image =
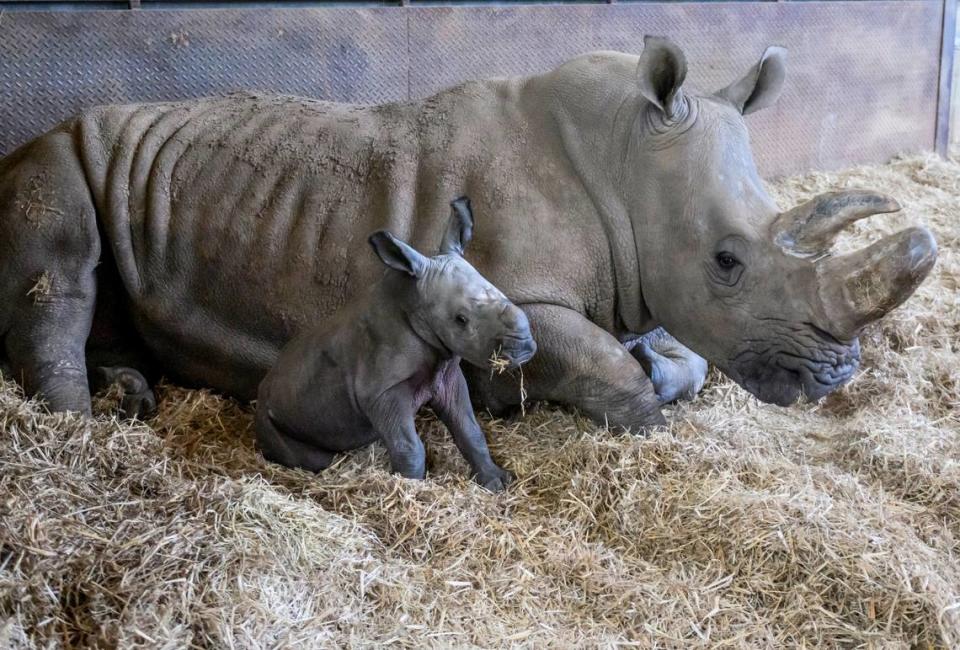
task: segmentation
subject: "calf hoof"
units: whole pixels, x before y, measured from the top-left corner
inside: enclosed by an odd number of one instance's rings
[[[474,480],[483,487],[492,492],[496,493],[504,491],[514,480],[514,474],[495,465],[492,468],[478,473],[474,476]]]
[[[96,372],[96,379],[95,384],[97,390],[114,385],[118,385],[123,393],[120,400],[119,415],[124,419],[138,419],[143,420],[155,414],[157,406],[155,395],[143,375],[134,369],[122,367],[97,367]]]

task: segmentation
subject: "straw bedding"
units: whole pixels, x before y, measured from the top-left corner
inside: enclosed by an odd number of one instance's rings
[[[492,495],[469,482],[458,452],[432,417],[419,422],[429,449],[429,479],[418,483],[390,476],[382,447],[352,453],[319,477],[266,464],[253,449],[250,408],[208,393],[160,386],[160,415],[148,424],[121,424],[110,418],[111,396],[101,398],[96,420],[45,414],[7,382],[0,389],[0,647],[375,647],[555,647],[628,645],[642,647],[960,647],[960,263],[960,164],[923,156],[831,174],[807,174],[772,185],[782,206],[838,185],[883,188],[903,201],[905,212],[860,223],[840,246],[849,247],[918,220],[936,230],[941,259],[918,295],[863,336],[863,366],[851,384],[819,404],[781,408],[761,404],[716,373],[697,400],[668,410],[670,428],[645,439],[603,432],[578,416],[540,405],[516,421],[482,420],[495,456],[520,478],[506,495]]]

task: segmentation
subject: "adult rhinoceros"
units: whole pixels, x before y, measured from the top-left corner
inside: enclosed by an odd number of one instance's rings
[[[365,241],[371,231],[386,228],[426,251],[440,243],[451,197],[471,195],[478,221],[469,261],[526,311],[541,351],[525,371],[529,397],[574,405],[598,421],[635,429],[662,422],[654,387],[637,358],[656,356],[645,342],[633,357],[623,344],[660,325],[764,401],[786,404],[802,396],[816,399],[848,380],[858,363],[857,330],[904,301],[932,267],[936,253],[933,237],[921,227],[904,230],[852,255],[826,257],[834,233],[856,218],[897,209],[895,201],[872,192],[848,191],[825,195],[781,214],[756,173],[742,116],[775,102],[784,80],[784,50],[771,47],[743,78],[715,94],[699,95],[682,88],[687,66],[681,50],[665,39],[648,37],[641,57],[608,52],[583,55],[543,75],[466,83],[423,100],[374,106],[343,105],[290,97],[237,95],[174,103],[123,105],[93,108],[22,147],[0,162],[0,327],[8,366],[29,392],[45,399],[52,410],[90,411],[87,365],[140,366],[150,360],[175,378],[250,399],[281,346],[305,325],[328,317],[383,273]],[[520,400],[514,379],[474,374],[472,387],[479,402],[498,409]],[[138,373],[124,370],[133,409],[150,399],[149,389]]]

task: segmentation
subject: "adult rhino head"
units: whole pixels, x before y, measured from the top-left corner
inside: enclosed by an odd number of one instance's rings
[[[824,194],[786,211],[780,211],[763,186],[753,160],[743,116],[775,103],[784,83],[786,51],[772,46],[743,78],[711,95],[694,94],[683,87],[687,64],[679,48],[665,39],[648,36],[638,66],[639,95],[637,114],[621,180],[621,189],[637,238],[643,300],[653,320],[763,401],[786,405],[802,397],[818,399],[848,380],[859,365],[858,331],[905,301],[930,271],[936,259],[936,243],[928,230],[916,226],[885,238],[860,251],[840,256],[831,255],[831,244],[839,232],[856,219],[899,210],[896,200],[869,190],[845,190]]]

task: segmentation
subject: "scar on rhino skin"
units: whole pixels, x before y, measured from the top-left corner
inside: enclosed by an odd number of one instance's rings
[[[45,302],[51,293],[53,286],[53,282],[51,274],[47,271],[43,271],[37,278],[31,289],[27,292],[27,296],[33,296],[35,303]]]
[[[30,196],[25,200],[18,201],[18,206],[24,211],[24,215],[27,221],[39,228],[48,214],[59,216],[63,216],[63,212],[47,203],[50,198],[45,196],[45,192],[43,186],[43,179],[39,174],[30,178]]]

